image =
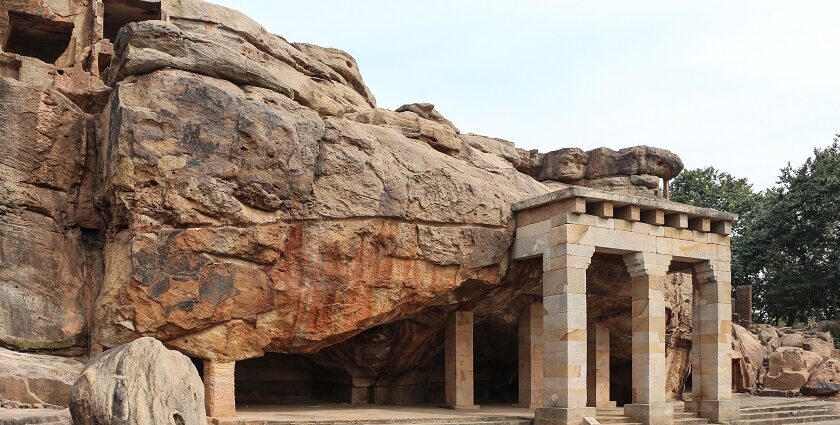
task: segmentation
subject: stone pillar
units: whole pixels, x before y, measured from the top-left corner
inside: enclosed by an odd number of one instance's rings
[[[748,329],[752,323],[752,285],[742,285],[735,288],[735,309],[740,321],[740,325]]]
[[[702,417],[708,418],[713,422],[723,422],[737,419],[739,415],[736,403],[732,399],[731,326],[731,270],[728,262],[719,261],[713,262],[705,261],[694,265],[693,315],[692,320],[693,328],[692,351],[692,401],[685,406],[690,410],[694,410]]]
[[[610,350],[609,329],[604,325],[597,323],[592,323],[588,331],[588,404],[590,407],[603,408],[612,408],[616,407],[616,403],[610,400]]]
[[[534,409],[543,405],[543,320],[544,309],[541,301],[526,306],[521,315],[519,323],[518,355],[519,367],[519,406]]]
[[[207,416],[214,417],[230,417],[236,415],[235,398],[235,383],[234,378],[235,366],[235,362],[218,362],[205,360],[203,368],[203,377],[205,388],[205,403]]]
[[[666,403],[665,392],[666,380],[665,329],[666,323],[664,293],[667,272],[671,260],[670,256],[638,252],[625,255],[624,260],[631,278],[632,318],[632,404],[625,405],[624,412],[632,421],[649,425],[669,425],[673,423],[673,405]]]
[[[544,406],[535,410],[535,425],[580,424],[585,417],[595,417],[595,409],[587,406],[587,348],[586,273],[595,247],[569,244],[566,225],[552,228],[552,241],[555,245],[550,247],[543,255],[543,303],[545,311],[543,326]]]
[[[447,405],[455,409],[475,409],[479,408],[474,404],[473,349],[473,311],[455,311],[447,321],[445,332],[445,396]]]
[[[373,378],[357,377],[353,377],[351,385],[351,404],[369,404],[371,396],[370,389],[373,384],[374,380]]]

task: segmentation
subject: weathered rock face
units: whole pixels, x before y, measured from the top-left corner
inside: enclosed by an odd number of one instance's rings
[[[197,372],[189,358],[175,351],[166,349],[158,340],[146,337],[104,352],[89,362],[79,378],[73,386],[70,401],[70,409],[75,425],[112,425],[116,424],[137,425],[159,424],[186,425],[202,425],[206,423],[204,400],[204,386]]]
[[[4,389],[0,393],[0,399],[13,401],[34,407],[54,406],[67,407],[69,400],[70,389],[84,366],[83,361],[74,358],[24,353],[17,352],[0,348],[0,388]]]
[[[0,55],[0,109],[3,138],[0,142],[0,223],[6,231],[0,237],[0,343],[21,350],[47,350],[67,355],[86,348],[89,333],[96,351],[151,335],[196,358],[222,360],[250,359],[268,352],[312,354],[314,361],[342,368],[353,376],[398,383],[410,381],[440,353],[442,324],[450,311],[469,306],[489,327],[483,339],[513,338],[522,306],[539,298],[540,264],[507,264],[513,229],[510,204],[566,184],[575,184],[654,196],[660,179],[672,178],[683,166],[671,152],[643,146],[616,151],[565,149],[545,154],[519,149],[508,141],[461,132],[429,103],[407,104],[395,111],[378,108],[352,57],[339,50],[285,41],[236,11],[194,0],[150,1],[38,1],[25,4],[0,0],[5,21],[0,20],[0,35],[11,34]],[[677,284],[669,330],[670,369],[680,377],[686,372],[689,324]],[[595,300],[591,314],[615,322],[616,352],[629,353],[629,330],[619,325],[631,309],[625,289],[614,301]],[[610,294],[625,268],[610,258],[598,258],[591,277],[594,289]],[[70,27],[65,46],[50,38],[51,49],[36,51],[13,40],[38,40]],[[511,350],[481,349],[490,365]],[[109,13],[117,5],[135,13]],[[668,388],[678,392],[681,377]]]
[[[23,350],[69,350],[87,345],[87,329],[86,316],[93,296],[91,287],[84,284],[99,278],[99,272],[93,248],[98,244],[98,235],[82,228],[96,226],[100,220],[93,210],[91,179],[83,174],[90,166],[91,136],[89,132],[91,118],[65,96],[53,89],[6,78],[0,78],[0,132],[0,223],[0,315],[0,345]]]

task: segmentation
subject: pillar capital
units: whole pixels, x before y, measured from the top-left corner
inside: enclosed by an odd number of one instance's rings
[[[632,252],[634,253],[625,254],[623,258],[628,272],[632,278],[648,276],[664,276],[667,274],[672,258],[670,255],[659,254],[646,252]]]

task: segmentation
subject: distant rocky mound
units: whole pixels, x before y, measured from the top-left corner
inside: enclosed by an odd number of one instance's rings
[[[0,35],[8,39],[0,60],[0,204],[0,345],[18,351],[81,357],[149,335],[196,359],[243,360],[270,353],[317,354],[315,360],[355,376],[400,383],[440,353],[440,329],[449,311],[474,306],[477,320],[499,324],[481,338],[515,332],[518,313],[539,291],[521,286],[520,276],[539,276],[540,264],[509,263],[508,250],[513,233],[511,203],[567,185],[580,185],[646,196],[659,196],[660,179],[673,179],[684,167],[677,155],[645,145],[618,150],[565,148],[546,153],[523,150],[504,140],[462,132],[429,103],[409,103],[394,111],[378,107],[353,58],[340,50],[285,41],[238,12],[198,0],[32,2],[0,2]],[[603,267],[590,280],[605,291],[624,275],[610,276],[609,261],[595,258]],[[593,305],[593,314],[629,315],[629,301],[622,307]],[[668,328],[684,341],[691,326],[677,315]],[[685,345],[675,373],[677,389],[688,367]]]

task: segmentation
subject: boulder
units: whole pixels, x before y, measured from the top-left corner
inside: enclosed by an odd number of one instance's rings
[[[814,337],[810,337],[803,340],[802,348],[808,351],[816,353],[820,355],[825,359],[829,359],[833,357],[834,348],[833,344],[826,341],[822,339]]]
[[[418,115],[419,117],[439,123],[449,127],[457,133],[461,133],[455,125],[436,110],[434,105],[430,103],[412,103],[403,105],[395,110],[397,112],[412,112]]]
[[[186,21],[181,27],[170,22],[156,21],[143,21],[129,24],[121,30],[114,48],[114,58],[106,79],[112,85],[132,75],[149,73],[164,68],[178,69],[210,76],[240,84],[269,89],[287,96],[324,115],[340,115],[345,112],[370,109],[374,107],[375,100],[368,96],[366,89],[350,82],[339,72],[315,58],[309,57],[302,51],[276,37],[276,45],[251,44],[252,38],[241,35],[224,27],[210,27],[202,24],[201,29],[191,29]],[[311,66],[302,67],[296,58]]]
[[[840,393],[840,360],[834,359],[828,359],[813,370],[806,384],[802,387],[801,391],[803,395],[812,396],[828,396]]]
[[[793,390],[797,391],[808,382],[812,370],[823,361],[822,357],[818,354],[806,351],[801,348],[793,347],[782,347],[770,355],[769,364],[769,369],[764,379],[763,384],[766,389],[786,391],[787,390]]]
[[[795,347],[802,348],[805,338],[801,334],[795,333],[790,333],[785,335],[781,339],[781,345],[784,347]]]
[[[153,425],[164,424],[205,425],[206,421],[204,401],[204,386],[190,359],[182,354],[165,348],[163,344],[153,338],[145,337],[104,352],[90,361],[72,388],[70,400],[70,410],[75,425]]]
[[[48,405],[66,407],[69,401],[70,389],[84,367],[84,363],[81,359],[38,354],[22,353],[0,348],[0,400],[13,401],[23,404],[44,406]]]

